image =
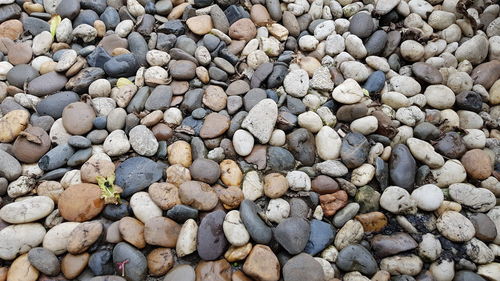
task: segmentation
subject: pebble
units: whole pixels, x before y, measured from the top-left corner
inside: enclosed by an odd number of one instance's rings
[[[45,217],[53,211],[54,207],[54,203],[49,197],[41,196],[35,197],[18,202],[14,202],[10,204],[6,205],[0,209],[0,218],[4,221],[13,224],[17,224],[33,222]]]
[[[457,212],[453,211],[446,211],[439,217],[436,223],[436,227],[443,236],[452,241],[457,242],[464,242],[468,241],[474,237],[475,232],[474,227],[470,220],[464,216]]]
[[[0,258],[7,260],[11,260],[15,259],[18,254],[22,254],[26,253],[31,249],[41,244],[46,234],[46,230],[41,224],[37,223],[25,223],[27,224],[11,225],[6,227],[0,230],[0,235],[2,248],[0,250]]]

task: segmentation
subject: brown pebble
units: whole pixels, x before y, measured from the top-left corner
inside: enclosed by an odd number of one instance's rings
[[[362,225],[364,230],[364,232],[376,232],[380,231],[387,225],[388,221],[386,217],[383,213],[379,212],[369,212],[371,213],[362,214],[355,216],[355,219],[359,221]]]
[[[156,248],[150,252],[147,256],[147,263],[148,269],[150,274],[154,276],[160,276],[165,274],[173,267],[174,263],[174,255],[171,249],[165,248]]]
[[[461,162],[469,176],[475,179],[483,180],[489,177],[492,173],[492,167],[491,160],[487,153],[480,149],[473,149],[467,152],[461,157]]]
[[[61,270],[64,276],[69,279],[73,279],[80,275],[87,266],[90,257],[89,253],[85,253],[78,255],[74,255],[67,253],[63,258],[61,262]]]

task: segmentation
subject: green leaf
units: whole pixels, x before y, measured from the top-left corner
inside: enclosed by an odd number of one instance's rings
[[[61,21],[61,17],[57,14],[53,16],[50,21],[50,30],[52,37],[54,37],[56,33],[56,30]]]

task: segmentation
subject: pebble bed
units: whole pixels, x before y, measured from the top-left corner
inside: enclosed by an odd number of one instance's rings
[[[500,6],[496,0],[25,0],[0,0],[0,281],[250,281],[500,281]]]

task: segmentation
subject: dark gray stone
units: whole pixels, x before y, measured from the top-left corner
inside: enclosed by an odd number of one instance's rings
[[[70,158],[76,151],[68,144],[63,144],[57,146],[49,151],[39,160],[38,165],[43,171],[50,171],[61,167],[65,165]]]
[[[146,279],[147,267],[147,261],[145,256],[138,250],[129,244],[124,242],[120,242],[114,247],[113,252],[113,263],[115,264],[123,262],[128,259],[128,263],[125,265],[124,270],[125,275],[129,281],[141,281]]]
[[[31,265],[44,274],[51,276],[54,276],[60,273],[60,265],[58,259],[53,252],[42,247],[37,247],[31,249],[28,254],[28,259]]]
[[[63,18],[68,18],[71,20],[73,19],[79,14],[80,10],[80,0],[64,0],[66,1],[61,1],[57,7],[56,8],[56,13],[59,15]]]
[[[163,175],[163,167],[157,163],[145,157],[133,157],[124,161],[117,167],[115,172],[116,178],[116,184],[123,188],[122,196],[127,197],[134,193],[144,189],[153,183],[160,180]]]
[[[286,149],[282,148],[283,147],[270,146],[267,151],[268,160],[267,163],[268,168],[275,171],[279,171],[290,170],[294,168],[295,164],[295,160],[291,152]]]
[[[241,202],[239,209],[242,221],[250,235],[253,240],[257,243],[262,244],[266,244],[270,242],[272,238],[273,234],[271,228],[266,225],[259,216],[257,212],[257,207],[253,201],[246,199]]]
[[[291,217],[286,219],[279,223],[273,232],[275,240],[290,254],[294,255],[299,253],[303,251],[308,241],[310,233],[310,226],[307,220],[300,218],[295,217]]]
[[[415,177],[417,168],[415,159],[413,157],[407,146],[403,144],[399,144],[394,147],[392,151],[389,165],[390,169],[390,177],[393,184],[397,186],[401,187],[411,192],[414,187]]]
[[[229,244],[226,238],[222,227],[226,213],[222,210],[218,210],[210,213],[203,217],[200,224],[198,229],[197,242],[197,251],[202,260],[206,260],[209,261],[218,259],[228,248]]]
[[[145,105],[146,110],[151,111],[157,110],[161,110],[163,111],[170,107],[170,105],[172,98],[173,94],[170,86],[162,85],[160,85],[155,88],[151,93],[151,94],[147,99]]]
[[[345,272],[358,271],[364,275],[368,276],[372,276],[377,270],[377,263],[374,258],[371,254],[367,249],[360,245],[354,244],[356,245],[349,245],[340,251],[336,263],[337,267]]]
[[[349,168],[356,168],[360,166],[365,163],[368,156],[369,151],[370,147],[369,143],[365,136],[359,133],[351,132],[344,137],[342,141],[341,151],[340,153],[342,162]]]
[[[9,84],[19,88],[22,89],[24,88],[24,84],[25,82],[29,82],[35,78],[39,76],[39,75],[38,71],[31,66],[26,64],[18,64],[20,65],[16,65],[7,73],[6,77]]]
[[[192,219],[196,220],[198,216],[198,210],[189,206],[183,205],[177,205],[167,211],[167,217],[168,217],[174,220],[179,223],[184,223],[187,219]]]
[[[138,66],[146,66],[147,64],[146,58],[146,54],[149,50],[147,43],[143,36],[140,33],[136,32],[132,32],[128,37],[128,43],[129,49],[135,57],[137,62]],[[132,75],[126,75],[129,76],[135,75],[135,74],[138,68],[132,64],[130,65],[131,69],[131,73],[133,69],[133,71]]]

